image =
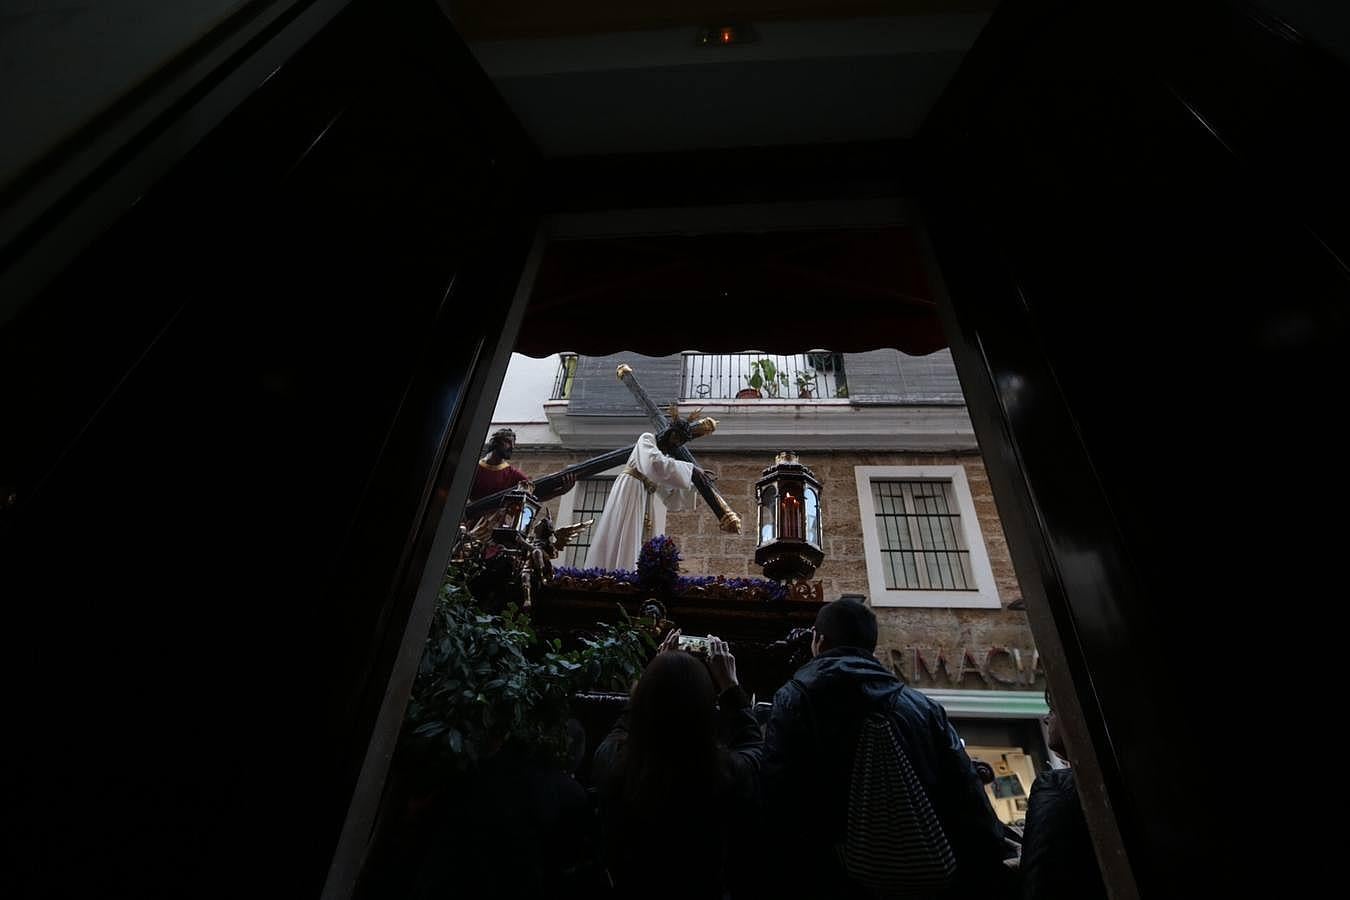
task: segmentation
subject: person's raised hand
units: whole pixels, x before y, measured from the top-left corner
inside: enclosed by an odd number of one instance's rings
[[[738,684],[738,680],[735,659],[727,642],[717,637],[709,635],[709,643],[708,666],[716,689],[719,695],[727,689]]]
[[[675,651],[679,649],[678,645],[681,632],[679,628],[672,628],[665,636],[658,648],[658,653]]]

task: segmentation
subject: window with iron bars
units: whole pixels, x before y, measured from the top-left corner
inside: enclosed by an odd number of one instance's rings
[[[882,570],[887,590],[972,591],[977,589],[959,511],[950,480],[876,480],[871,482],[876,527],[882,556]]]
[[[589,519],[598,521],[603,511],[611,488],[615,480],[612,475],[579,479],[574,488],[575,496],[570,521],[581,521]],[[581,532],[564,548],[560,561],[560,565],[580,568],[584,567],[595,525],[593,524]]]

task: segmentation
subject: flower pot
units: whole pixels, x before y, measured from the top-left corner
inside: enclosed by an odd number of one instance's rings
[[[739,391],[736,396],[736,399],[761,399],[762,397],[761,392],[753,388],[746,388]]]
[[[811,388],[799,388],[799,399],[813,399],[813,392]]]

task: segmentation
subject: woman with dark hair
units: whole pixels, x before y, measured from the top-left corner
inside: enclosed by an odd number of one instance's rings
[[[670,632],[631,695],[630,704],[596,752],[592,774],[600,796],[607,865],[621,896],[726,897],[731,879],[728,865],[730,834],[750,817],[762,734],[737,680],[735,662],[725,641],[710,636],[706,660],[678,649],[679,630]]]

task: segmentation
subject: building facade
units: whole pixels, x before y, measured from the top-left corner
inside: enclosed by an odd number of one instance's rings
[[[820,480],[825,559],[815,575],[826,600],[850,594],[865,599],[877,613],[881,633],[876,656],[908,683],[943,702],[971,752],[995,768],[990,796],[1005,821],[1019,821],[1036,770],[1057,763],[1046,750],[1039,720],[1044,713],[1044,679],[990,487],[950,357],[945,351],[921,358],[885,350],[858,354],[810,353],[793,356],[684,354],[657,359],[625,354],[603,357],[560,356],[555,363],[518,357],[507,377],[493,427],[511,426],[518,434],[514,464],[533,476],[557,471],[631,442],[652,426],[614,371],[619,362],[630,364],[651,399],[686,416],[698,413],[718,419],[718,430],[690,446],[701,466],[716,473],[718,489],[746,523],[740,534],[725,534],[705,504],[677,511],[652,502],[650,534],[667,534],[680,546],[686,575],[763,576],[755,562],[755,483],[779,450],[794,450]],[[619,467],[580,479],[573,491],[548,503],[558,523],[599,519]],[[557,562],[586,568],[589,530]]]

